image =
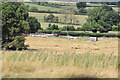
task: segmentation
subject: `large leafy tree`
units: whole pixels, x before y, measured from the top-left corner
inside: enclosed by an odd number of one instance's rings
[[[20,48],[25,47],[24,42],[25,39],[20,36],[22,33],[26,33],[29,32],[29,26],[27,21],[26,20],[28,17],[28,13],[27,9],[26,9],[24,4],[19,2],[3,2],[2,5],[2,25],[3,23],[2,30],[2,43],[3,47],[7,47],[13,49],[13,48],[16,49]],[[16,47],[15,45],[14,41],[15,43],[17,39],[18,40],[17,45]],[[21,40],[18,39],[20,38],[23,40]],[[21,41],[23,42],[21,43],[20,41]]]
[[[27,20],[28,23],[30,28],[30,32],[33,33],[37,32],[39,28],[40,29],[41,29],[41,25],[35,17],[28,17]]]
[[[94,27],[96,26],[96,28],[99,27],[99,28],[95,30],[102,32],[107,32],[111,30],[112,30],[112,26],[115,25],[117,25],[119,17],[118,13],[117,13],[114,11],[112,11],[114,10],[109,7],[106,7],[106,5],[101,7],[90,9],[92,10],[88,11],[88,16],[87,23],[86,21],[85,25],[88,24],[86,25],[90,28],[86,28],[86,29],[92,28],[92,29],[89,29],[93,31],[93,32],[97,32],[92,30],[94,29],[93,28],[96,29]],[[85,28],[84,28],[85,26],[83,25],[84,30]]]

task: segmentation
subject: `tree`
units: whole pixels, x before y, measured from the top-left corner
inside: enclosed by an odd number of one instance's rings
[[[96,8],[94,8],[89,11],[88,12],[88,16],[87,23],[93,23],[93,22],[97,25],[98,24],[102,26],[104,28],[99,29],[101,33],[102,32],[107,32],[111,30],[112,30],[112,26],[115,25],[117,25],[119,18],[119,17],[118,13],[115,12],[110,10],[109,12],[108,8],[106,11],[106,8],[100,7]]]
[[[97,31],[99,31],[103,29],[103,27],[97,23],[93,21],[90,23],[86,23],[82,26],[82,30],[87,31],[92,31],[93,33],[97,33]]]
[[[30,32],[33,33],[37,32],[40,28],[41,30],[41,25],[35,17],[29,17],[28,16],[27,21],[30,27]]]
[[[58,17],[56,17],[52,14],[51,14],[47,16],[44,16],[44,21],[47,22],[58,22],[59,21]]]
[[[52,24],[54,25],[49,24],[47,28],[49,30],[58,30],[58,28],[59,30],[58,25]]]
[[[22,40],[18,40],[17,44],[18,46],[13,46],[12,42],[13,43],[15,44],[16,41],[14,40],[18,38],[17,36],[19,36],[23,33],[28,31],[29,30],[29,26],[27,24],[26,20],[28,17],[28,12],[24,4],[19,2],[20,3],[16,2],[3,2],[2,5],[2,25],[3,23],[2,30],[2,47],[5,47],[13,49],[18,48],[22,47],[20,48],[26,47],[25,45],[21,45],[21,41]],[[22,37],[21,37],[23,41],[24,42],[25,39]],[[19,45],[21,47],[18,47]],[[22,43],[23,44],[25,43]]]
[[[81,8],[85,8],[87,6],[86,3],[87,2],[79,2],[77,3],[76,4],[77,8],[80,9]]]
[[[67,31],[75,31],[75,30],[74,26],[64,26],[62,30]]]

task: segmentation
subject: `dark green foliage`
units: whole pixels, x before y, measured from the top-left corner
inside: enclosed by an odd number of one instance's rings
[[[44,16],[44,21],[47,22],[58,22],[59,21],[58,17],[56,17],[52,14],[51,14],[47,16]]]
[[[51,7],[59,8],[61,8],[59,7],[63,5],[53,3],[45,2],[33,2],[33,4],[37,4],[38,5]]]
[[[61,30],[52,30],[52,33],[56,34],[60,34],[61,32]]]
[[[58,25],[52,24],[54,25],[49,24],[47,28],[47,30],[58,30],[58,28],[59,30]]]
[[[101,6],[104,10],[109,11],[113,11],[112,7],[105,4]]]
[[[2,5],[2,25],[3,23],[2,30],[2,47],[5,47],[13,49],[17,49],[26,47],[24,44],[24,38],[23,38],[19,36],[23,33],[28,33],[29,31],[29,26],[27,21],[26,20],[28,17],[28,12],[24,4],[19,2],[20,3],[16,2],[3,2]],[[21,38],[23,40],[18,40]]]
[[[120,31],[120,27],[116,26],[112,26],[112,31]]]
[[[40,30],[41,28],[41,26],[37,19],[34,17],[28,17],[28,19],[27,20],[30,27],[30,32],[33,33],[37,32],[39,28]]]
[[[65,31],[75,31],[75,30],[74,26],[64,26],[62,30]]]
[[[80,27],[77,27],[76,31],[82,31],[84,30]]]
[[[78,9],[83,8],[87,7],[86,6],[86,2],[80,2],[76,3],[76,5]]]
[[[71,32],[73,31],[69,32],[57,30],[38,30],[39,33],[46,33],[50,34],[53,33],[57,33],[63,36],[67,36],[69,34],[71,36],[85,36],[98,37],[120,37],[120,35],[119,34],[107,33],[95,33],[81,32]]]
[[[86,23],[82,26],[82,30],[87,31],[92,31],[93,33],[97,33],[96,32],[101,30],[102,28],[103,30],[103,27],[97,23],[93,21],[90,23]]]
[[[79,10],[75,13],[81,15],[85,15],[87,12],[85,8],[82,8],[78,9]]]
[[[3,45],[9,49],[16,50],[27,49],[28,45],[26,45],[24,44],[25,40],[25,37],[21,36],[16,36],[13,41],[7,44],[5,44]]]
[[[119,18],[119,17],[118,13],[115,12],[111,9],[112,8],[105,5],[101,6],[103,7],[94,8],[89,11],[88,12],[88,17],[87,22],[83,25],[83,29],[86,30],[90,30],[94,32],[100,31],[101,32],[107,32],[112,30],[112,26],[115,25],[117,25]]]
[[[38,8],[36,7],[31,7],[30,11],[35,12],[39,11],[38,10]]]
[[[39,33],[44,33],[51,34],[53,32],[50,30],[38,30]]]

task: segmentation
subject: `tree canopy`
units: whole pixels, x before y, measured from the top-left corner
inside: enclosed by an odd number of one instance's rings
[[[112,26],[115,25],[117,25],[119,17],[118,13],[114,11],[109,7],[101,6],[103,7],[94,8],[88,11],[88,18],[86,23],[82,26],[84,30],[85,29],[88,30],[88,29],[94,32],[93,29],[97,30],[95,32],[99,31],[102,32],[107,32],[111,30],[112,30]],[[87,24],[87,29],[86,27]],[[96,29],[95,27],[96,25]],[[98,27],[100,28],[97,28]]]
[[[29,17],[28,12],[28,10],[23,3],[19,2],[2,2],[2,47],[7,47],[9,49],[18,49],[28,47],[24,44],[25,38],[22,36],[20,35],[23,33],[29,33],[31,31],[31,25],[29,25],[29,21],[27,21]],[[37,25],[39,24],[34,23]],[[32,26],[33,28],[34,26],[34,25]],[[31,24],[33,24],[32,22]]]

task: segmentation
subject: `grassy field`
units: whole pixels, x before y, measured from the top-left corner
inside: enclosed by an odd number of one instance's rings
[[[56,53],[57,54],[50,54],[45,52],[39,51],[21,51],[23,52],[15,51],[7,52],[5,51],[3,55],[4,59],[3,60],[3,72],[2,70],[3,74],[3,78],[117,78],[118,76],[118,57],[114,55],[95,54],[90,53],[78,54],[66,54],[60,55]]]
[[[31,9],[31,7],[37,7],[39,11],[49,11],[58,12],[62,9],[58,8],[56,8],[44,6],[42,6],[30,3],[24,3],[25,5],[29,5]]]
[[[44,22],[44,17],[45,15],[49,15],[49,13],[41,13],[29,12],[29,15],[32,16],[36,17],[40,22],[42,27],[44,28],[48,27],[49,22],[48,24],[48,22]],[[75,28],[80,27],[81,27],[82,24],[83,25],[85,23],[87,16],[83,15],[75,15],[75,18],[76,16],[79,20],[79,22],[81,25],[77,25],[73,25]],[[70,25],[72,24],[68,24],[56,23],[50,23],[52,24],[56,24],[60,27],[67,26],[65,25]],[[60,18],[63,18],[63,14],[52,14]]]
[[[63,38],[50,38],[30,37],[26,37],[26,44],[28,44],[31,46],[28,48],[32,50],[22,51],[3,51],[2,58],[3,56],[3,68],[2,70],[4,79],[5,78],[81,78],[117,78],[118,76],[118,38],[100,38],[99,41],[95,42],[90,42],[87,37],[83,37],[79,40],[70,40]]]
[[[64,52],[69,53],[79,53],[77,54],[82,53],[89,52],[97,54],[99,53],[102,54],[100,53],[111,54],[118,54],[118,39],[116,38],[99,38],[99,41],[97,42],[92,42],[88,40],[88,37],[81,37],[80,39],[76,40],[72,40],[60,38],[43,38],[37,37],[31,38],[33,37],[27,37],[26,40],[26,44],[30,45],[30,49],[41,49],[49,51],[54,51],[54,52],[58,51],[56,52],[61,53],[63,54]]]

